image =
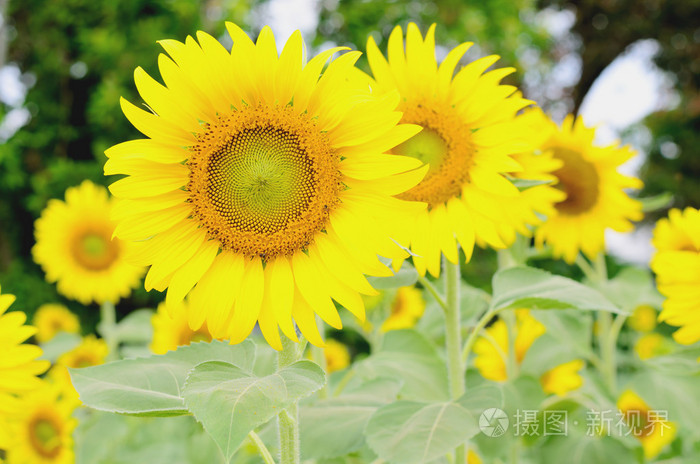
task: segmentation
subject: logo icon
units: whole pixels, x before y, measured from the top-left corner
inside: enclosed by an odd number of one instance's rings
[[[479,425],[481,432],[490,437],[494,437],[495,438],[504,435],[508,428],[509,424],[509,420],[507,415],[503,410],[496,408],[489,408],[482,413],[479,419]]]

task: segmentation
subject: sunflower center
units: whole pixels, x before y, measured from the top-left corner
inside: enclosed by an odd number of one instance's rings
[[[553,150],[553,157],[563,161],[562,167],[552,173],[560,180],[556,186],[566,194],[566,199],[554,205],[559,213],[567,215],[579,215],[588,211],[596,205],[598,194],[599,176],[593,164],[585,160],[578,152],[565,148],[558,147]]]
[[[88,231],[75,237],[72,244],[72,248],[73,255],[78,264],[91,271],[101,271],[110,267],[118,257],[119,253],[119,246],[118,242],[111,240],[109,231]]]
[[[446,202],[451,198],[460,196],[464,185],[469,182],[469,173],[475,149],[470,137],[470,131],[465,128],[458,115],[452,107],[435,108],[419,104],[410,104],[405,106],[402,122],[420,125],[424,130],[395,148],[393,153],[413,157],[431,165],[424,179],[415,187],[399,196],[399,198],[412,201],[427,202],[430,207]]]
[[[323,229],[330,212],[339,203],[338,196],[342,186],[339,168],[340,157],[331,147],[327,136],[316,128],[315,122],[306,116],[294,113],[290,107],[281,108],[247,107],[221,118],[200,135],[198,144],[191,148],[192,156],[188,162],[190,170],[190,180],[187,187],[196,217],[206,228],[211,238],[219,240],[223,248],[232,250],[250,257],[259,256],[267,260],[279,255],[289,255],[308,246],[319,231]]]
[[[60,428],[53,420],[41,417],[34,420],[29,423],[29,435],[31,443],[35,451],[42,456],[48,458],[54,458],[59,454],[61,447]]]

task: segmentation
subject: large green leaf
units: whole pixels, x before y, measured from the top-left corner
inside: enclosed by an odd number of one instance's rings
[[[352,391],[348,390],[348,394],[320,401],[312,405],[302,407],[300,411],[300,429],[302,458],[307,459],[317,459],[338,457],[360,449],[365,442],[364,431],[369,419],[378,408],[393,400],[401,387],[401,383],[395,379],[382,378],[369,381]]]
[[[598,291],[573,280],[552,274],[542,270],[526,267],[514,267],[497,272],[493,279],[493,292],[492,307],[497,309],[513,307],[523,307],[537,309],[557,309],[574,308],[588,310],[596,310],[614,312],[621,312],[618,308]]]
[[[404,382],[400,394],[404,399],[429,400],[445,400],[449,398],[446,366],[434,346],[420,334],[412,330],[396,330],[387,333],[378,352],[356,364],[355,368],[357,373],[364,379],[387,377],[397,378]]]
[[[610,300],[616,304],[626,312],[632,312],[638,305],[647,304],[656,307],[660,307],[664,299],[656,288],[653,277],[648,269],[644,269],[633,267],[626,267],[619,272],[614,278],[605,283],[601,290]]]
[[[208,361],[214,360],[232,363],[245,370],[251,370],[255,359],[255,344],[248,340],[240,344],[232,345],[217,341],[209,343],[195,343],[161,355],[156,355],[146,358],[127,359],[98,366],[79,369],[69,369],[74,386],[79,393],[81,401],[86,405],[95,409],[118,413],[151,416],[166,416],[188,414],[181,394],[188,374],[196,365]]]
[[[425,403],[410,401],[399,401],[380,408],[371,418],[366,428],[367,444],[386,462],[403,464],[426,463],[447,454],[479,431],[476,417],[458,402],[445,402]]]
[[[250,431],[274,418],[284,409],[321,388],[325,382],[325,374],[319,366],[309,361],[303,360],[283,368],[271,375],[259,377],[230,363],[214,361],[201,364],[195,367],[189,375],[183,393],[186,406],[214,439],[229,461]]]
[[[593,328],[593,321],[592,314],[571,309],[565,310],[558,311],[531,311],[532,316],[544,325],[547,330],[547,334],[549,334],[560,342],[561,346],[570,347],[577,353],[579,357],[590,357],[591,351]]]

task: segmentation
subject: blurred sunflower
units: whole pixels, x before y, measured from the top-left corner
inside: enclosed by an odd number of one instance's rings
[[[344,369],[350,365],[351,359],[348,347],[344,344],[334,339],[327,339],[324,351],[326,366],[326,372],[329,374]]]
[[[682,211],[676,209],[670,210],[668,219],[660,219],[655,228],[652,242],[657,251],[651,262],[651,267],[657,276],[658,289],[666,298],[658,320],[680,328],[672,336],[679,343],[687,345],[700,341],[700,210],[688,208]]]
[[[642,443],[645,459],[652,459],[658,455],[666,445],[670,444],[674,440],[676,433],[676,424],[667,420],[663,411],[656,411],[651,409],[643,399],[631,390],[627,390],[622,393],[617,402],[617,406],[624,418],[632,434]]]
[[[416,323],[424,313],[426,303],[422,296],[422,293],[418,288],[412,287],[402,287],[398,289],[391,303],[390,309],[391,313],[381,326],[383,332],[414,327]]]
[[[213,338],[207,327],[206,321],[199,327],[192,329],[189,324],[189,314],[192,310],[192,305],[187,299],[177,303],[168,304],[164,302],[158,305],[156,314],[152,315],[153,335],[153,339],[151,345],[151,350],[157,354],[164,354],[169,351],[176,350],[178,346],[183,346],[202,341],[206,342],[210,342]]]
[[[80,329],[80,319],[62,304],[49,303],[40,306],[34,315],[32,321],[37,330],[35,337],[39,343],[44,343],[52,339],[58,332],[79,333]]]
[[[8,428],[12,438],[6,451],[8,463],[27,464],[74,464],[74,460],[72,433],[77,424],[76,420],[71,417],[75,404],[58,399],[60,394],[58,389],[48,384],[44,384],[39,388],[23,396],[17,415],[11,418],[8,423]]]
[[[643,304],[636,307],[631,316],[626,320],[629,327],[639,332],[650,332],[657,326],[657,312],[655,308],[647,304]]]
[[[32,249],[34,259],[43,269],[49,282],[57,282],[58,292],[87,305],[93,301],[99,303],[110,302],[115,303],[121,298],[128,296],[138,284],[144,269],[133,265],[124,260],[127,244],[112,237],[115,225],[110,218],[112,202],[106,189],[85,180],[81,185],[67,189],[64,201],[52,198],[35,224],[36,245]]]
[[[79,403],[78,398],[78,394],[74,388],[67,368],[82,368],[104,364],[108,354],[108,347],[104,340],[96,338],[93,334],[84,337],[79,345],[71,350],[61,355],[48,373],[48,378],[59,390],[63,399],[71,403]]]
[[[135,261],[151,267],[145,281],[146,289],[168,290],[166,299],[171,305],[182,300],[192,287],[190,327],[200,327],[205,319],[212,335],[238,343],[247,337],[257,321],[270,346],[281,349],[278,326],[289,339],[297,340],[293,320],[310,343],[323,345],[313,313],[335,328],[343,326],[333,299],[364,320],[364,308],[360,294],[375,293],[363,275],[391,275],[391,271],[378,260],[377,254],[395,260],[408,255],[390,239],[390,231],[426,206],[393,198],[416,185],[428,170],[413,158],[382,154],[417,133],[417,126],[399,125],[398,95],[394,93],[376,99],[355,75],[354,64],[361,53],[351,51],[330,62],[319,77],[330,57],[342,48],[329,49],[307,62],[300,32],[293,33],[279,56],[271,28],[264,27],[255,43],[235,24],[226,23],[234,44],[230,53],[212,37],[202,32],[182,43],[168,39],[160,42],[170,57],[159,55],[159,68],[165,87],[138,68],[135,73],[136,88],[153,112],[144,111],[122,99],[122,110],[135,127],[150,138],[129,141],[108,149],[105,174],[128,174],[109,188],[123,200],[118,210],[116,236],[136,242]]]
[[[671,342],[661,335],[657,333],[649,333],[645,334],[637,340],[634,346],[635,351],[641,360],[646,360],[661,355],[667,354],[672,351]]]
[[[502,382],[508,379],[506,361],[510,347],[508,329],[504,320],[500,318],[484,330],[484,334],[478,338],[474,345],[473,351],[476,355],[474,364],[484,378],[495,381]],[[545,327],[531,315],[528,309],[519,309],[515,311],[516,316],[514,349],[515,359],[518,365],[522,362],[527,352],[536,339],[545,333]]]
[[[542,375],[540,379],[541,384],[545,393],[552,394],[559,396],[563,396],[567,393],[578,389],[583,385],[583,379],[579,372],[584,368],[585,364],[583,360],[576,359],[571,361],[561,364],[549,370]]]
[[[546,242],[552,246],[555,256],[573,264],[579,251],[594,259],[604,248],[604,232],[608,228],[621,232],[631,231],[634,225],[630,222],[642,219],[641,203],[630,198],[624,189],[631,188],[639,189],[643,185],[639,179],[623,175],[617,171],[618,167],[636,154],[630,148],[616,146],[598,147],[593,144],[595,130],[584,126],[582,119],[568,115],[560,128],[547,119],[542,126],[550,126],[550,137],[541,146],[541,151],[550,151],[555,159],[562,162],[562,166],[552,173],[558,180],[557,187],[565,193],[565,199],[555,204],[555,212],[536,230],[535,237],[538,247]]]
[[[497,69],[483,74],[499,57],[494,55],[475,60],[454,74],[455,67],[472,43],[464,43],[452,50],[438,67],[435,55],[435,26],[431,26],[424,39],[415,23],[407,26],[405,49],[402,29],[396,26],[389,39],[387,60],[379,50],[373,38],[368,39],[367,54],[374,80],[370,84],[377,94],[389,94],[398,90],[402,97],[399,109],[404,112],[402,122],[421,125],[421,132],[394,149],[393,153],[412,157],[429,166],[428,174],[417,186],[398,197],[428,203],[428,209],[417,214],[408,237],[415,267],[423,276],[427,270],[435,276],[439,276],[441,254],[455,264],[458,260],[457,239],[469,261],[475,244],[504,248],[514,241],[516,231],[529,236],[526,224],[539,222],[531,210],[522,207],[521,192],[503,175],[523,169],[510,155],[535,149],[534,136],[523,118],[515,117],[517,112],[533,102],[523,99],[513,86],[499,84],[500,80],[514,72],[514,68]]]
[[[0,417],[14,409],[18,405],[14,394],[26,392],[39,387],[41,383],[37,376],[47,370],[50,365],[48,361],[36,359],[43,353],[39,346],[22,343],[37,332],[37,328],[25,325],[26,317],[25,313],[21,311],[5,312],[15,300],[14,295],[2,294],[0,288]]]

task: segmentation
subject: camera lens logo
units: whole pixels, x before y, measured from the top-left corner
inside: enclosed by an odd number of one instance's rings
[[[505,434],[509,425],[509,420],[507,415],[503,410],[496,408],[489,408],[482,413],[479,419],[479,425],[481,432],[490,437],[499,437]]]

